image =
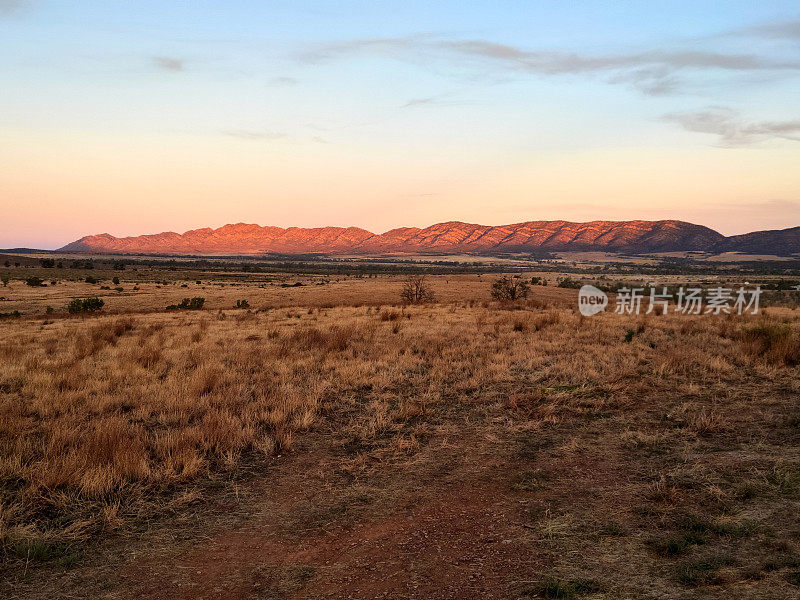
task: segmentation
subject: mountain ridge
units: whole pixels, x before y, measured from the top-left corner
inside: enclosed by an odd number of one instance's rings
[[[554,219],[550,221],[528,221],[506,225],[491,226],[455,221],[437,223],[425,228],[400,227],[378,234],[356,227],[285,228],[243,223],[228,224],[220,227],[188,230],[182,234],[171,231],[118,238],[107,233],[85,236],[60,248],[60,252],[197,255],[234,254],[246,255],[276,253],[293,254],[403,254],[418,253],[435,254],[454,253],[491,254],[540,250],[555,251],[600,251],[646,253],[682,251],[733,252],[786,255],[800,252],[800,227],[778,230],[762,231],[727,237],[708,227],[678,220],[647,221],[643,220],[574,222]]]

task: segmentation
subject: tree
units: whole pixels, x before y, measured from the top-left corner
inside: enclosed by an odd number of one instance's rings
[[[434,293],[427,284],[425,275],[419,274],[408,275],[401,291],[401,298],[404,303],[411,304],[425,303],[434,301],[435,297]]]
[[[9,274],[4,273],[0,278],[4,287],[6,287],[10,281],[11,278]]]
[[[492,284],[491,296],[496,300],[503,301],[513,301],[519,299],[527,298],[529,291],[529,286],[524,280],[514,280],[508,277],[501,277]]]
[[[30,286],[31,287],[40,287],[43,285],[43,281],[40,278],[33,276],[26,278],[26,285]]]

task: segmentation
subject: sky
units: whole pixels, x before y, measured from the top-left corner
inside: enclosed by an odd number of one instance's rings
[[[56,248],[84,235],[102,233],[121,236],[219,226],[240,222],[282,226],[359,226],[374,232],[454,220],[492,225],[538,220],[680,219],[706,225],[726,234],[800,226],[800,7],[796,1],[482,1],[328,1],[0,0],[0,247]]]

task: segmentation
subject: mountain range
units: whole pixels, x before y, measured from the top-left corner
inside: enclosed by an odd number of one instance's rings
[[[427,228],[404,227],[377,234],[356,227],[286,228],[239,223],[216,228],[201,228],[180,234],[173,232],[119,238],[108,234],[86,236],[59,249],[63,252],[130,254],[217,255],[248,255],[272,253],[295,254],[317,253],[324,254],[440,254],[465,253],[489,255],[503,253],[546,251],[599,251],[637,253],[693,251],[783,255],[800,253],[800,227],[781,230],[763,231],[727,237],[707,227],[677,220],[596,221],[581,223],[562,221],[532,221],[500,226],[487,226],[454,221],[435,224]]]

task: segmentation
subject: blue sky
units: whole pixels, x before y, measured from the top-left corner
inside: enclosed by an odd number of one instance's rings
[[[356,225],[375,231],[452,219],[493,224],[542,219],[686,219],[729,233],[800,225],[800,9],[796,2],[205,2],[0,0],[0,162],[0,193],[7,224],[0,232],[0,246],[58,246],[90,232],[126,235],[245,222],[286,226]]]

